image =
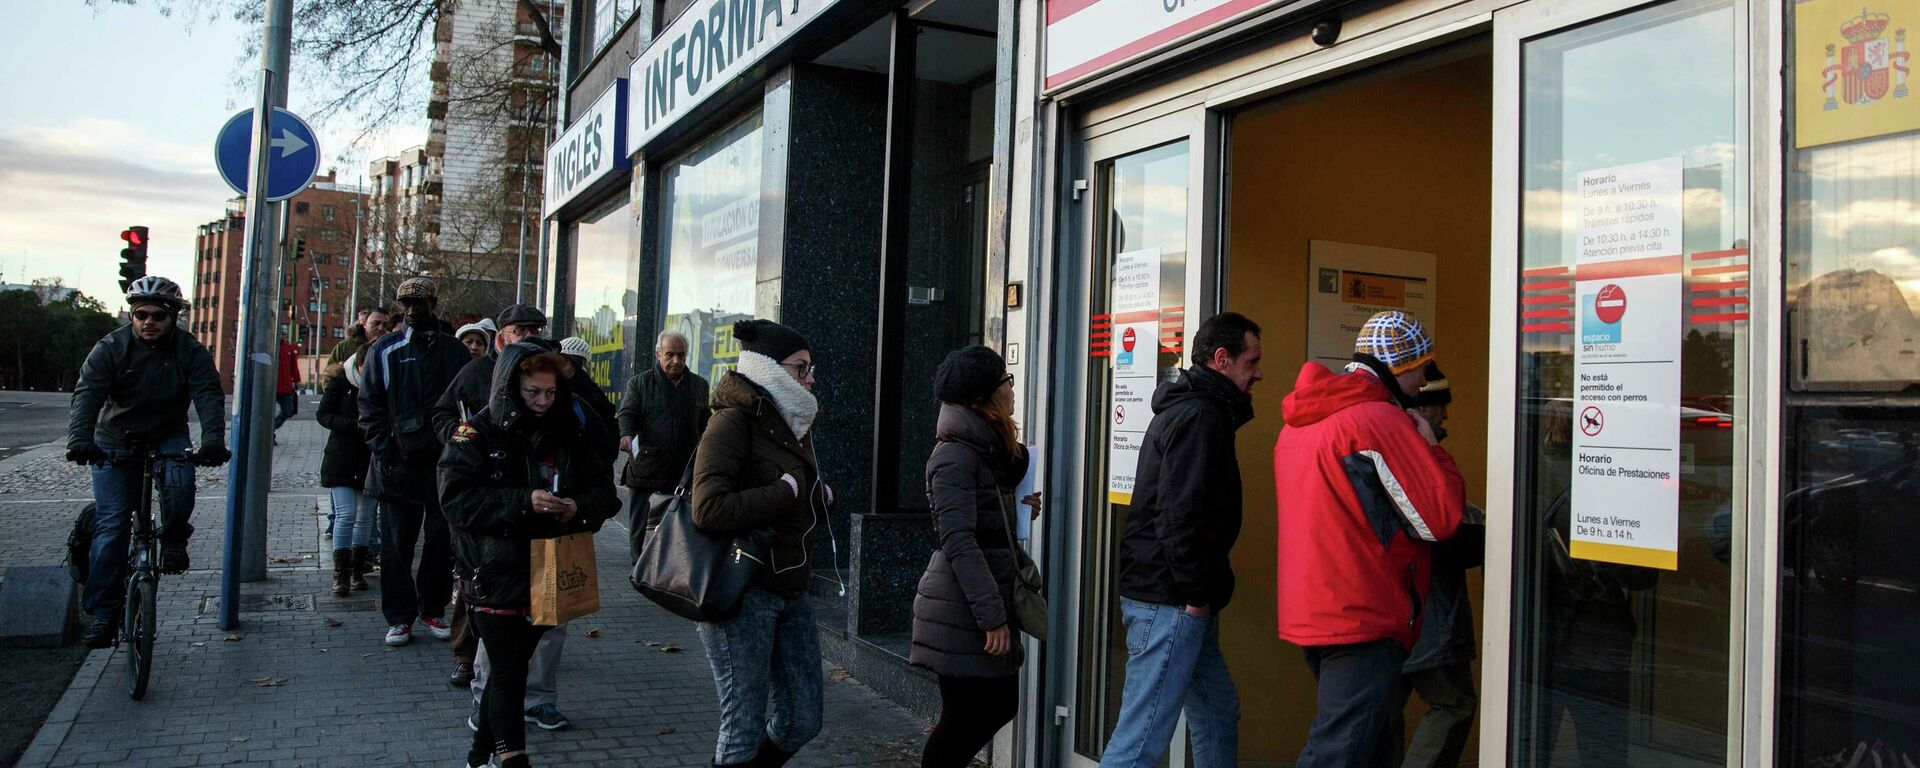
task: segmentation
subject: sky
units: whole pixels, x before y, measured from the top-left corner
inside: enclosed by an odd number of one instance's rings
[[[213,138],[227,119],[256,99],[258,60],[240,60],[241,41],[261,33],[228,20],[167,18],[148,5],[86,4],[80,0],[30,0],[9,9],[8,42],[0,52],[0,162],[0,277],[15,284],[52,276],[118,309],[119,231],[133,224],[151,228],[149,273],[176,278],[189,293],[194,235],[198,226],[220,218],[234,193],[219,179],[213,160]],[[354,127],[344,124],[317,124],[324,158],[322,170],[339,167],[343,183],[358,183],[368,160],[425,142],[427,123],[424,103],[418,120],[378,131],[359,148],[346,145]],[[294,61],[290,106],[298,114],[322,95],[301,92],[301,61]]]

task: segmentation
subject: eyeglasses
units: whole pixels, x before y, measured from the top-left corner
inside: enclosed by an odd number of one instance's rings
[[[806,378],[817,372],[819,365],[809,362],[797,362],[795,363],[781,363],[781,367],[793,370],[796,377],[801,378]]]
[[[1005,374],[1000,382],[1000,386],[1005,386],[1011,384],[1015,381],[1016,377],[1011,374]]]
[[[138,321],[163,321],[171,317],[171,313],[164,310],[157,310],[153,311],[145,310],[135,310],[131,312],[131,317]]]

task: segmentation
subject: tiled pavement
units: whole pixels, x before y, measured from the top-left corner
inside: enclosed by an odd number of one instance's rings
[[[193,547],[196,570],[161,582],[157,662],[148,696],[138,703],[127,698],[124,656],[115,649],[94,651],[21,762],[23,766],[121,765],[140,766],[231,765],[319,766],[459,764],[466,751],[468,695],[445,684],[451,661],[448,645],[424,636],[405,648],[388,649],[379,642],[384,628],[374,590],[335,600],[328,592],[330,563],[321,563],[324,491],[310,485],[326,433],[304,418],[282,428],[270,514],[269,580],[244,586],[243,627],[231,635],[216,629],[219,554],[224,500],[203,483]],[[536,763],[547,765],[689,766],[709,764],[717,710],[708,666],[692,624],[657,609],[624,585],[625,530],[611,523],[597,538],[603,610],[572,625],[561,675],[561,705],[575,726],[553,734],[530,729],[529,744]],[[826,731],[793,762],[796,767],[917,765],[923,725],[842,672],[828,669]],[[0,565],[57,563],[73,511],[84,503],[83,476],[46,478],[32,491],[0,487]],[[38,450],[0,463],[0,475],[79,473]]]

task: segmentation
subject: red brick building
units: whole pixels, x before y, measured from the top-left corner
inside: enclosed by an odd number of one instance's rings
[[[291,247],[281,264],[282,283],[278,326],[281,336],[296,343],[302,352],[301,380],[310,384],[353,319],[356,303],[350,295],[356,236],[355,218],[365,204],[365,192],[337,182],[331,170],[290,201],[288,243],[304,239],[309,259],[292,259]],[[240,289],[245,241],[245,210],[243,200],[230,201],[225,217],[197,228],[195,268],[191,289],[193,305],[187,318],[190,330],[207,345],[222,376],[223,387],[231,394],[240,316]],[[373,304],[372,286],[361,286],[359,304]]]

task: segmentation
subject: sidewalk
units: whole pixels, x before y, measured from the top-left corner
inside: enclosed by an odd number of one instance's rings
[[[270,505],[269,580],[245,585],[238,633],[217,630],[219,549],[223,538],[224,476],[202,478],[192,553],[196,571],[162,580],[155,672],[145,701],[127,698],[124,659],[117,649],[94,650],[19,764],[26,767],[113,764],[150,767],[196,765],[353,766],[377,763],[459,765],[468,744],[469,694],[446,685],[452,662],[449,646],[420,632],[412,645],[391,650],[380,643],[384,627],[374,589],[337,600],[330,595],[330,547],[323,546],[325,491],[312,484],[326,432],[308,419],[282,428]],[[626,530],[611,522],[597,538],[603,611],[572,624],[562,667],[560,705],[574,723],[571,730],[548,733],[529,726],[529,746],[538,765],[698,766],[710,764],[717,709],[709,668],[692,624],[654,607],[625,585]],[[58,563],[71,517],[85,495],[82,470],[29,453],[0,463],[0,565]],[[842,672],[827,669],[825,731],[791,766],[917,766],[923,725]]]

